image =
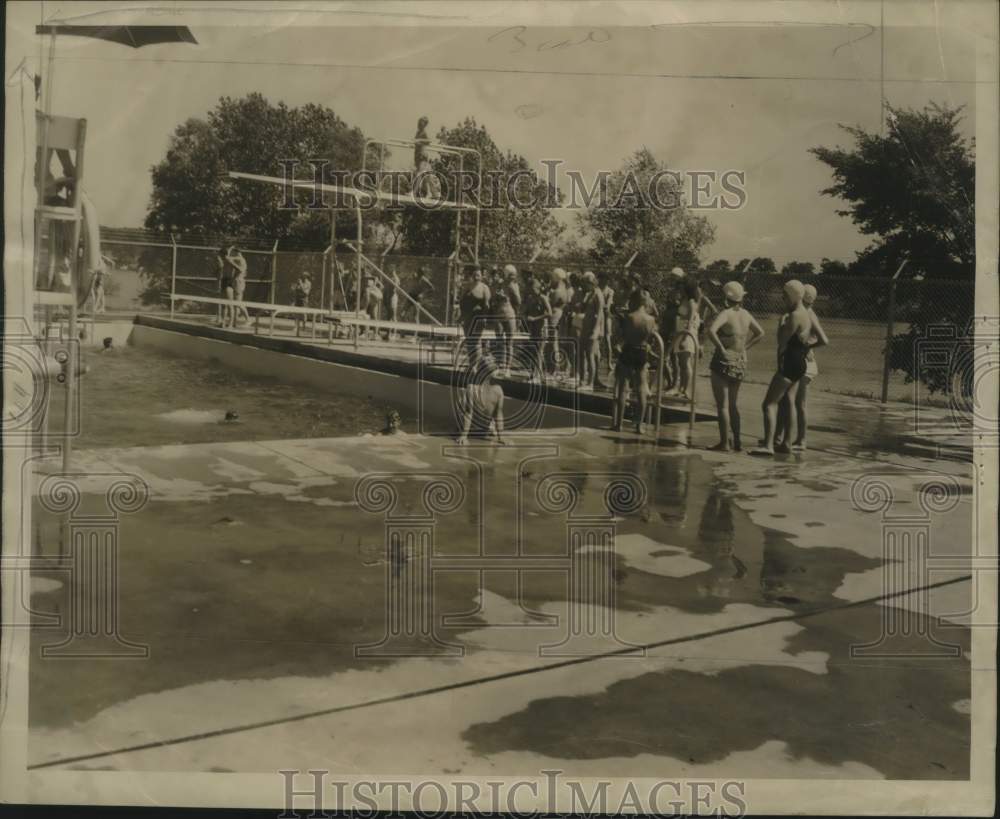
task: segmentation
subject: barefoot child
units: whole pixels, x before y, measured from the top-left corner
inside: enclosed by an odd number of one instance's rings
[[[648,344],[656,329],[656,320],[646,312],[645,301],[640,291],[634,291],[631,295],[628,304],[629,313],[622,318],[619,336],[622,343],[615,372],[615,398],[612,427],[616,431],[621,431],[630,388],[636,393],[638,408],[636,419],[636,433],[642,435],[648,391]]]
[[[779,404],[775,445],[775,452],[801,451],[806,449],[807,417],[806,403],[809,385],[819,373],[814,352],[814,348],[828,345],[829,341],[813,308],[817,295],[817,289],[812,284],[804,286],[803,304],[810,314],[813,329],[809,339],[811,347],[808,353],[806,371],[795,392],[794,405],[796,424],[796,433],[794,441],[789,448],[789,444],[792,402],[787,394]]]
[[[764,333],[758,322],[742,306],[745,291],[740,283],[733,281],[724,286],[725,308],[719,312],[708,328],[708,336],[716,348],[710,364],[711,383],[716,403],[721,442],[710,449],[717,451],[741,450],[741,446],[738,401],[739,390],[747,370],[747,350],[762,339]]]
[[[494,381],[498,369],[490,357],[482,357],[470,370],[467,382],[459,399],[460,422],[461,424],[458,442],[461,446],[467,444],[470,435],[482,439],[488,438],[492,431],[496,444],[503,444],[503,409],[504,395],[502,387]]]
[[[771,456],[775,453],[774,444],[778,405],[786,394],[794,401],[795,391],[806,372],[808,353],[815,344],[810,341],[813,332],[811,315],[803,304],[804,286],[797,280],[790,280],[784,284],[783,296],[788,312],[778,329],[778,367],[771,381],[762,405],[764,425],[764,437],[761,446],[751,451],[752,455]]]
[[[293,305],[299,307],[307,307],[312,286],[309,275],[306,271],[302,271],[294,284],[292,289],[293,295]],[[301,331],[305,325],[305,319],[304,314],[296,314],[295,319],[295,326],[296,336],[299,336]]]

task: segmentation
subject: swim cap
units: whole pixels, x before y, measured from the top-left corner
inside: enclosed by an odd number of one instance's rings
[[[729,281],[723,288],[723,292],[726,299],[731,302],[738,303],[742,302],[745,294],[743,286],[738,281]]]
[[[510,264],[506,264],[504,268],[504,274],[509,277],[515,276],[517,275],[517,271],[514,265]]]
[[[679,278],[684,278],[686,274],[682,268],[678,267],[674,267],[670,272],[670,275]]]
[[[583,279],[591,283],[596,283],[597,279],[594,273],[590,271],[586,271],[583,275]]]
[[[803,289],[804,290],[803,299],[806,303],[811,304],[816,300],[818,294],[816,287],[810,284],[806,284]]]
[[[552,272],[552,277],[563,281],[566,277],[566,271],[561,268],[555,268]]]
[[[793,279],[786,282],[783,289],[786,295],[793,300],[797,302],[802,300],[805,290],[804,285],[798,280]]]

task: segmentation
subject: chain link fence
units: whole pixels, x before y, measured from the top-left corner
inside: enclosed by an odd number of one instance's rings
[[[914,388],[905,374],[920,369],[911,360],[925,326],[946,322],[965,329],[974,312],[975,284],[972,280],[902,279],[813,275],[802,282],[816,286],[818,294],[814,307],[830,339],[830,346],[816,351],[820,372],[813,388],[851,396],[875,399],[912,400]],[[401,321],[418,321],[418,312],[405,294],[420,298],[420,322],[457,323],[456,303],[464,268],[448,258],[400,254],[362,257],[359,299],[358,255],[350,247],[289,249],[261,240],[240,240],[236,242],[248,264],[246,300],[283,304],[294,304],[294,283],[304,271],[312,284],[308,304],[335,310],[376,309],[380,318],[390,318],[390,298],[394,273],[399,279],[397,318]],[[102,246],[119,270],[135,272],[142,280],[141,309],[168,309],[172,282],[175,293],[214,296],[219,292],[214,256],[225,241],[214,242],[131,233],[128,239],[111,231],[102,232]],[[767,338],[751,352],[750,382],[766,383],[773,374],[778,323],[784,311],[781,275],[754,274],[740,277],[746,292],[744,307],[756,317]],[[488,259],[479,264],[486,271],[512,263],[526,279],[528,273],[547,278],[557,266],[574,275],[588,270],[607,274],[619,305],[624,299],[626,273],[639,279],[661,310],[674,295],[677,286],[663,270],[624,270],[619,266],[546,260]],[[722,308],[724,282],[699,273],[702,292],[711,306]],[[180,302],[176,309],[186,313],[215,314],[213,306]],[[703,330],[704,352],[700,367],[707,376],[711,351]],[[372,280],[382,284],[382,297],[371,287]],[[666,341],[671,328],[660,327]],[[705,306],[706,319],[712,308]]]

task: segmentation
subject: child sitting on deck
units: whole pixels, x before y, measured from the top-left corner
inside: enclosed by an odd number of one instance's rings
[[[459,396],[458,403],[461,426],[457,444],[466,445],[470,436],[481,439],[488,439],[492,431],[497,444],[503,445],[503,409],[504,395],[502,387],[494,381],[498,367],[489,356],[481,356],[474,368],[470,368],[466,383]]]

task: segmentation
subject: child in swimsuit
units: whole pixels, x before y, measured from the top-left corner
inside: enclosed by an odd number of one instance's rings
[[[758,323],[742,306],[745,291],[740,283],[733,281],[724,286],[726,306],[714,319],[708,329],[708,336],[716,346],[710,365],[712,388],[717,407],[717,415],[720,433],[720,443],[710,449],[717,451],[729,451],[731,445],[737,451],[741,450],[740,429],[740,416],[737,403],[740,386],[745,376],[747,367],[747,350],[763,337],[763,331]]]
[[[630,387],[636,393],[638,406],[636,421],[636,433],[642,435],[648,391],[647,373],[648,343],[656,329],[656,320],[646,312],[644,300],[641,293],[633,292],[628,303],[630,311],[622,320],[620,335],[622,347],[618,356],[615,374],[615,398],[612,427],[616,431],[621,431]]]
[[[784,286],[783,296],[789,311],[779,328],[778,347],[778,368],[772,379],[762,405],[764,420],[764,436],[761,446],[751,451],[752,455],[769,456],[774,454],[778,407],[781,400],[787,395],[793,400],[799,383],[805,374],[808,354],[813,345],[809,340],[813,329],[809,312],[803,305],[804,285],[796,280],[789,280]]]
[[[677,393],[685,399],[694,376],[694,360],[700,348],[698,337],[700,322],[699,306],[701,297],[699,283],[691,276],[685,278],[683,283],[684,297],[677,309],[677,328],[671,348],[678,358],[678,376]]]
[[[806,356],[805,371],[795,390],[794,401],[787,395],[780,401],[777,419],[775,441],[775,451],[781,452],[806,450],[807,414],[806,402],[810,383],[818,374],[818,368],[813,350],[817,347],[827,345],[829,341],[812,307],[818,294],[814,285],[804,285],[803,305],[809,313],[811,324],[811,330],[806,343],[808,350]],[[788,441],[790,422],[793,405],[796,419],[796,437],[789,448]]]

